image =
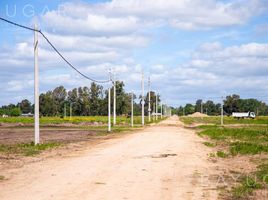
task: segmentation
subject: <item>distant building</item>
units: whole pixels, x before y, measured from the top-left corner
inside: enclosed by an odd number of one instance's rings
[[[28,114],[21,114],[21,117],[33,117],[35,115],[31,113],[26,113]]]

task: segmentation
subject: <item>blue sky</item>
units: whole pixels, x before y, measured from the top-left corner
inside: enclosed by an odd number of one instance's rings
[[[262,0],[254,0],[250,1],[240,0],[229,1],[211,0],[204,1],[198,0],[187,1],[167,0],[152,0],[72,1],[57,0],[25,1],[0,1],[0,16],[25,25],[31,26],[37,21],[41,29],[71,62],[87,75],[99,79],[106,79],[108,68],[114,69],[118,78],[124,81],[128,91],[135,91],[138,95],[140,91],[140,72],[144,70],[146,79],[151,76],[153,89],[160,93],[166,103],[176,106],[190,102],[194,103],[196,99],[212,100],[219,101],[221,96],[236,93],[246,98],[251,97],[266,101],[268,101],[268,11],[268,1]],[[0,22],[0,64],[1,94],[0,105],[17,102],[25,98],[33,100],[33,54],[32,49],[33,33]],[[49,47],[44,40],[40,37],[40,92],[50,90],[59,85],[63,85],[68,89],[79,86],[90,85],[89,81],[83,79],[77,74],[68,68]]]

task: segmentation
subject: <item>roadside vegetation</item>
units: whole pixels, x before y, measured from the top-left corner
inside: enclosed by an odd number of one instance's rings
[[[214,150],[215,148],[215,153],[211,153],[210,157],[222,159],[230,158],[235,159],[236,157],[247,156],[254,156],[258,158],[257,169],[249,174],[242,174],[235,185],[227,192],[231,199],[246,199],[253,195],[254,191],[259,189],[266,190],[268,189],[268,123],[268,117],[258,117],[254,119],[244,119],[238,120],[231,117],[224,117],[224,126],[220,126],[220,117],[180,117],[181,121],[185,123],[185,125],[196,130],[199,135],[207,140],[203,144]]]
[[[33,141],[32,143],[18,144],[12,145],[0,144],[0,151],[1,153],[10,154],[16,154],[26,156],[33,156],[38,154],[45,150],[46,150],[60,146],[60,143],[46,143],[42,144],[34,145]]]
[[[83,125],[83,123],[89,123],[86,125],[90,125],[91,122],[93,126],[95,123],[103,124],[107,124],[108,122],[108,117],[106,116],[75,116],[73,117],[68,117],[64,118],[58,117],[41,117],[40,120],[40,124],[46,126],[56,124],[61,124],[68,123],[72,124]],[[26,125],[33,125],[34,121],[34,118],[30,117],[9,117],[5,118],[0,118],[0,123],[8,123],[12,126],[12,123],[18,123]],[[117,116],[116,120],[118,125],[129,125],[131,122],[131,118],[128,116]],[[141,124],[141,116],[134,116],[134,124]],[[147,117],[145,117],[145,122],[149,124]],[[153,120],[150,122],[153,123]]]
[[[263,125],[268,125],[268,116],[263,116],[257,117],[254,119],[237,119],[233,117],[229,117],[225,116],[224,119],[224,124],[227,125],[235,125],[239,124],[243,125],[254,125],[254,124],[258,125],[265,124]],[[180,120],[186,124],[187,125],[201,124],[216,125],[220,125],[221,123],[221,117],[219,116],[210,116],[208,117],[180,117]]]

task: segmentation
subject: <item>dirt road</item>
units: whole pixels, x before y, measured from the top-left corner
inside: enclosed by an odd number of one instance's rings
[[[183,128],[179,123],[178,118],[173,117],[155,126],[149,127],[138,133],[128,135],[128,136],[114,139],[98,145],[94,148],[83,151],[75,156],[65,158],[60,157],[49,159],[26,165],[24,167],[12,170],[13,176],[9,180],[0,182],[0,200],[32,200],[47,200],[51,199],[56,200],[84,200],[88,199],[93,200],[107,199],[111,200],[130,199],[144,200],[195,199],[217,199],[217,192],[215,189],[215,181],[210,177],[215,174],[215,166],[207,160],[209,149],[202,144],[202,140],[192,132]]]

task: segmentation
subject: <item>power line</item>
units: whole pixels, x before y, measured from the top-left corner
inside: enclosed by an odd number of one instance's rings
[[[90,77],[86,75],[80,71],[66,59],[54,45],[50,41],[44,33],[40,30],[39,30],[29,27],[22,25],[19,24],[3,18],[1,16],[0,19],[1,20],[12,25],[16,26],[32,31],[40,33],[42,36],[52,48],[65,62],[70,67],[82,76],[87,79],[94,82],[101,83],[107,83],[113,80],[110,79],[108,80],[97,80]]]

